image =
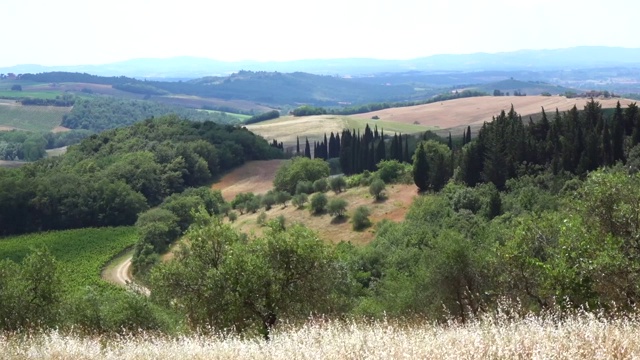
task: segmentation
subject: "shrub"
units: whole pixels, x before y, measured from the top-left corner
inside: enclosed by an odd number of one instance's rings
[[[230,211],[227,215],[230,222],[234,222],[236,221],[238,216],[236,212],[232,211]]]
[[[313,186],[312,182],[304,180],[298,182],[295,189],[295,194],[309,194],[313,193]]]
[[[353,229],[357,231],[360,231],[370,226],[371,223],[368,217],[370,215],[370,211],[367,207],[363,206],[359,206],[354,212],[352,217],[352,221]]]
[[[396,160],[383,160],[376,165],[378,169],[377,173],[378,177],[386,183],[396,182],[405,171],[405,165],[401,163]]]
[[[348,204],[346,200],[341,198],[332,198],[328,203],[327,208],[329,212],[332,216],[339,217],[340,217],[344,216],[346,210],[347,204]]]
[[[347,184],[346,181],[343,176],[337,176],[330,179],[329,183],[331,190],[335,192],[336,194],[341,192],[345,189]]]
[[[267,216],[266,212],[262,211],[258,216],[256,220],[257,224],[262,225],[264,225],[266,222]]]
[[[272,206],[276,203],[276,195],[271,192],[269,192],[262,197],[261,203],[264,207],[266,211],[270,210]]]
[[[317,180],[313,183],[313,188],[315,192],[326,192],[328,188],[328,184],[326,179],[322,178]]]
[[[286,208],[286,202],[290,200],[291,200],[291,196],[288,192],[284,191],[280,191],[275,194],[275,198],[276,202],[282,205],[284,209],[285,206]]]
[[[308,197],[307,194],[303,193],[302,193],[295,195],[292,199],[292,204],[298,208],[300,209],[304,207],[305,203],[308,201]]]
[[[324,211],[328,201],[327,196],[323,193],[317,193],[312,196],[310,203],[311,207],[310,206],[310,211],[314,214],[319,214],[323,212]]]
[[[369,191],[372,196],[374,196],[374,197],[376,201],[380,200],[384,197],[383,193],[386,187],[385,182],[380,179],[377,179],[373,181],[369,187]]]

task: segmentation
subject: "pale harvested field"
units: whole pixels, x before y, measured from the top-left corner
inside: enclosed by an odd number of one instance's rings
[[[326,132],[327,136],[332,132],[335,134],[340,132],[347,126],[346,117],[338,115],[319,115],[317,116],[295,117],[285,117],[270,121],[247,125],[247,129],[263,137],[269,141],[275,139],[279,142],[284,142],[285,145],[291,146],[295,146],[297,137],[300,138],[302,152],[304,149],[306,137],[310,142],[321,140]]]
[[[571,99],[561,96],[524,96],[520,97],[512,96],[495,97],[491,96],[485,96],[452,100],[436,103],[406,107],[386,109],[368,113],[352,115],[354,118],[369,119],[373,116],[378,116],[380,120],[410,124],[418,122],[422,125],[434,127],[441,129],[452,129],[465,127],[471,125],[473,129],[480,127],[484,122],[488,122],[502,110],[508,111],[512,104],[516,112],[524,117],[530,115],[540,113],[543,107],[548,114],[553,115],[556,109],[563,111],[569,110],[575,105],[581,110],[589,99],[575,98]],[[626,99],[597,99],[604,108],[614,108],[618,100],[623,107],[635,101]]]
[[[382,359],[636,359],[640,358],[640,324],[637,317],[615,320],[606,320],[586,315],[570,317],[561,321],[557,319],[545,320],[533,317],[520,320],[490,319],[476,321],[463,325],[458,324],[436,325],[421,323],[414,320],[412,324],[390,321],[363,322],[357,321],[315,321],[300,327],[281,325],[275,331],[270,342],[230,335],[191,335],[170,337],[149,334],[127,335],[119,338],[81,337],[54,332],[24,336],[0,335],[0,359],[171,359]]]
[[[71,131],[71,129],[61,126],[55,126],[57,127],[53,128],[51,132],[54,133],[58,133]]]
[[[284,160],[269,160],[265,161],[250,161],[222,177],[220,181],[212,185],[212,190],[220,190],[224,199],[229,202],[239,193],[252,192],[256,194],[263,194],[270,190],[273,186],[273,181],[277,170]]]
[[[23,166],[23,165],[27,164],[27,162],[19,161],[12,161],[0,160],[0,167],[7,168],[15,168]]]

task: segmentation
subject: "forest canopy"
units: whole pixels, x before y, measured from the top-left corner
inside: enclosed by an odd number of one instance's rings
[[[206,184],[223,172],[250,160],[269,159],[283,156],[281,150],[270,146],[266,141],[243,128],[209,122],[194,122],[180,119],[174,115],[139,122],[132,126],[103,132],[85,139],[77,145],[69,147],[67,154],[61,157],[44,159],[17,169],[0,169],[0,235],[57,229],[105,226],[131,225],[135,222],[138,213],[158,204],[166,197],[190,187]]]

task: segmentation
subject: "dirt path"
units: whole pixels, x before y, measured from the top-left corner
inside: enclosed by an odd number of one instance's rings
[[[124,287],[141,294],[148,296],[150,295],[150,290],[142,285],[136,283],[132,276],[131,265],[133,250],[126,252],[112,260],[103,270],[101,275],[103,279],[114,284]]]

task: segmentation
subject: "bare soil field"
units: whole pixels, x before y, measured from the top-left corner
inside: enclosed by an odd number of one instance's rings
[[[498,97],[486,96],[452,100],[436,103],[406,107],[386,109],[378,111],[355,115],[351,117],[362,119],[369,119],[374,116],[378,116],[380,120],[410,124],[417,122],[421,125],[436,127],[440,129],[452,129],[453,134],[462,133],[463,129],[470,125],[474,129],[479,128],[484,122],[488,122],[502,110],[508,111],[512,104],[516,112],[523,116],[540,113],[543,107],[548,114],[555,112],[556,108],[560,111],[565,111],[570,109],[575,105],[581,110],[589,99],[579,98],[568,99],[562,96],[504,96]],[[624,108],[634,100],[614,98],[616,99],[597,99],[604,108],[614,108],[618,100]]]
[[[273,186],[273,181],[277,170],[284,160],[269,160],[267,161],[250,161],[222,177],[220,181],[212,185],[212,190],[220,190],[224,199],[229,202],[239,193],[248,192],[252,192],[256,194],[263,194],[270,190]]]

